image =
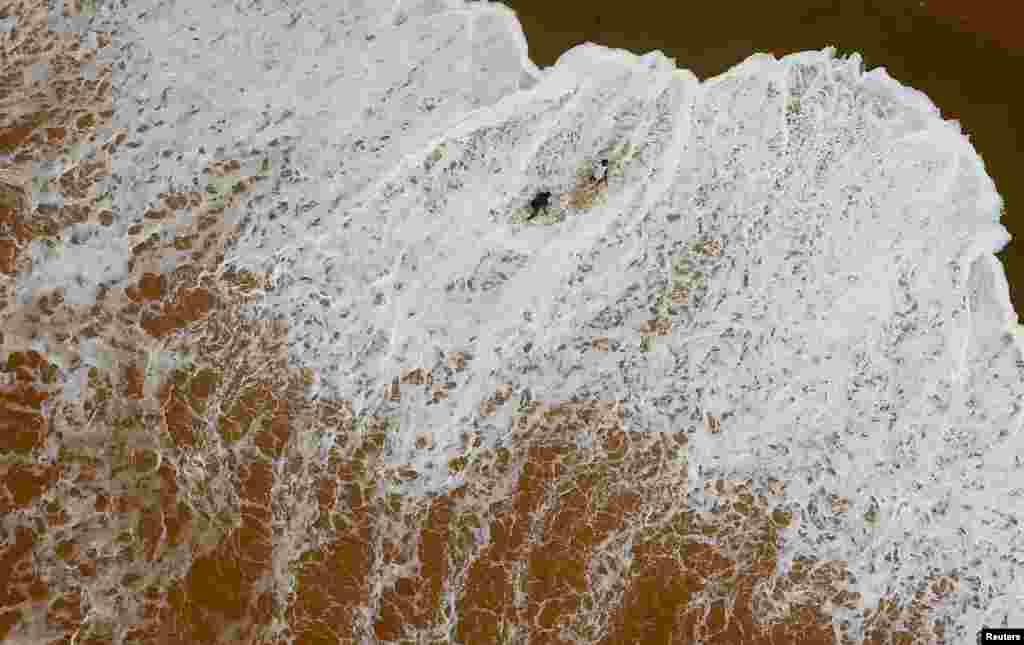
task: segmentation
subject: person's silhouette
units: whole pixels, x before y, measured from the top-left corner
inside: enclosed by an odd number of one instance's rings
[[[531,219],[539,214],[543,210],[547,208],[550,202],[551,193],[548,191],[539,191],[530,202],[531,214],[527,219]]]

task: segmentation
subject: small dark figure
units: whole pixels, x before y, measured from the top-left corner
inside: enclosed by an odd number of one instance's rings
[[[539,212],[547,208],[550,202],[551,193],[548,191],[539,191],[530,202],[530,208],[532,212],[528,219],[531,219],[539,214]]]
[[[593,181],[597,184],[607,184],[608,178],[607,174],[608,168],[608,159],[601,159],[600,166],[595,168],[592,177]]]

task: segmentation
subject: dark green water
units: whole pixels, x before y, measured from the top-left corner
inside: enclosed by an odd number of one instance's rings
[[[682,2],[669,0],[621,2],[597,0],[509,0],[505,3],[517,12],[526,34],[532,60],[541,67],[551,65],[564,50],[587,41],[640,53],[658,49],[703,79],[718,75],[756,51],[780,55],[835,45],[838,55],[860,52],[866,69],[883,66],[894,79],[927,93],[946,119],[958,119],[984,161],[1004,201],[1003,223],[1015,239],[998,255],[1007,268],[1012,299],[1018,312],[1024,308],[1024,121],[1024,2],[873,0],[791,0],[780,2]]]

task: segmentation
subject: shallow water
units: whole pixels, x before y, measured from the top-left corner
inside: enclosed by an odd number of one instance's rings
[[[860,52],[867,70],[883,65],[894,79],[927,93],[946,118],[960,120],[1006,203],[1002,222],[1015,240],[1024,237],[1024,216],[1013,217],[1014,210],[1024,209],[1024,190],[1020,176],[1024,161],[1024,86],[1018,80],[1024,61],[1024,37],[1016,28],[1024,18],[1024,4],[989,2],[878,0],[789,0],[777,3],[669,2],[628,3],[611,0],[510,0],[506,3],[517,11],[526,35],[531,59],[540,67],[551,65],[562,52],[586,40],[639,53],[659,49],[703,80],[720,74],[756,51],[778,55],[835,45],[838,55]],[[998,255],[1007,268],[1012,301],[1019,312],[1024,305],[1024,241],[1013,242]]]

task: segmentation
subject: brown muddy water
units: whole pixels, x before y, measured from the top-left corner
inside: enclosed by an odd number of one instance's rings
[[[860,52],[866,69],[883,66],[895,80],[927,93],[946,119],[957,119],[982,157],[1004,201],[1003,222],[1014,240],[998,255],[1007,269],[1012,300],[1018,312],[1024,311],[1024,68],[1024,2],[1007,0],[787,0],[779,2],[724,2],[572,0],[506,0],[518,14],[527,38],[531,58],[539,67],[551,66],[563,51],[587,41],[640,53],[658,49],[702,79],[716,76],[756,52],[767,52],[779,57],[797,51],[836,47],[837,56]]]

